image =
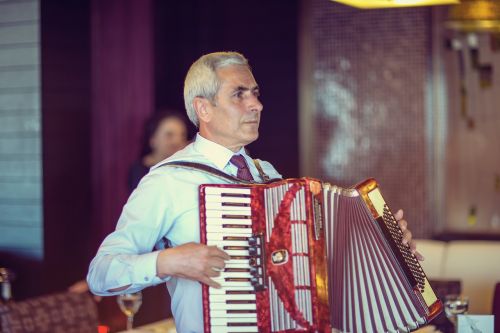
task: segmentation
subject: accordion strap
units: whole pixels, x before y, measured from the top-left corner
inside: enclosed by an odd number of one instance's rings
[[[201,163],[192,162],[184,161],[175,161],[171,162],[167,162],[161,166],[168,166],[177,167],[194,170],[203,172],[219,178],[234,183],[247,184],[251,184],[255,182],[246,181],[225,173],[217,169]]]
[[[269,182],[270,178],[269,177],[264,171],[260,164],[259,160],[257,159],[253,159],[254,164],[256,167],[262,180],[265,182]]]
[[[253,181],[249,181],[243,180],[231,175],[225,173],[217,169],[201,163],[192,162],[184,161],[174,161],[162,164],[161,166],[166,166],[177,167],[199,171],[206,173],[224,180],[229,181],[233,183],[246,184],[254,184],[258,182]],[[264,182],[270,182],[274,180],[269,178],[267,175],[263,173],[262,169],[259,164],[257,168]]]

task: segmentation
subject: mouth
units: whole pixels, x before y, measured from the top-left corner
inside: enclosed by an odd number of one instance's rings
[[[259,120],[252,120],[248,121],[245,121],[242,123],[247,124],[259,124]]]

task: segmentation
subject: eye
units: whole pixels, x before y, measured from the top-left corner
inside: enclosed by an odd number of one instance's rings
[[[236,92],[235,96],[240,99],[243,97],[243,91],[240,90]]]

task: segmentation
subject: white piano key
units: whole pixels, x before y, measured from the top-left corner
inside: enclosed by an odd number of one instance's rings
[[[249,332],[254,332],[258,333],[260,331],[259,330],[258,326],[212,326],[211,328],[211,332],[224,333],[232,333],[245,332],[245,333]]]
[[[207,241],[207,245],[213,245],[217,246],[222,249],[223,247],[228,246],[232,246],[249,247],[248,241],[244,240],[222,240],[222,239],[219,241],[215,240],[211,240]]]
[[[228,323],[253,323],[257,324],[257,318],[239,318],[235,317],[237,318],[211,318],[210,322],[211,326],[227,326]]]
[[[233,250],[227,249],[225,250],[224,250],[228,255],[233,256],[249,256],[249,250]]]
[[[252,276],[250,272],[221,272],[219,277],[217,278],[251,278]]]
[[[205,197],[205,201],[206,203],[211,202],[209,203],[216,202],[220,202],[239,203],[246,203],[250,204],[251,202],[251,198],[247,197],[223,197],[219,195],[206,195]]]
[[[210,318],[257,318],[257,314],[252,312],[244,313],[239,312],[237,313],[230,313],[229,314],[227,310],[211,310],[210,313]]]
[[[255,292],[254,287],[250,285],[251,286],[242,286],[236,287],[224,286],[221,288],[217,288],[209,287],[209,294],[227,294],[227,292],[235,291],[238,292],[248,292],[253,293]]]
[[[251,189],[249,188],[241,188],[221,187],[205,187],[205,193],[208,194],[222,194],[226,193],[235,194],[251,194]]]
[[[240,225],[247,225],[251,226],[252,224],[252,220],[250,219],[233,219],[211,218],[207,218],[206,221],[206,225],[221,225],[225,224]]]
[[[212,233],[221,233],[227,236],[239,236],[244,235],[248,237],[252,236],[252,228],[227,228],[220,226],[211,225],[207,225],[206,229],[207,233],[207,234]]]
[[[228,264],[243,264],[250,265],[250,259],[232,259],[226,262]]]
[[[231,207],[231,209],[223,210],[206,210],[205,212],[207,219],[210,218],[223,218],[223,215],[246,216],[251,216],[251,209],[248,207]]]
[[[248,214],[251,214],[251,207],[247,206],[241,206],[223,205],[223,203],[219,202],[206,202],[205,205],[205,209],[207,212],[210,211],[218,211],[222,213],[231,212],[238,213],[241,211],[248,212]]]
[[[216,282],[225,287],[243,287],[252,286],[250,282],[251,281],[227,281],[223,278],[215,277],[211,279]]]
[[[206,236],[207,241],[223,241],[224,239],[224,237],[233,236],[231,235],[224,234],[213,232],[215,233],[207,233]],[[239,238],[243,237],[247,237],[249,236],[241,235],[232,235]],[[226,239],[225,241],[232,241],[227,239]]]
[[[225,267],[226,269],[237,268],[245,269],[249,269],[252,267],[247,263],[232,263],[232,260],[228,260],[230,261],[226,261]]]
[[[256,310],[256,303],[236,304],[217,303],[213,303],[209,305],[212,310]]]
[[[255,301],[256,299],[256,295],[254,294],[210,294],[209,297],[210,302],[219,302],[236,301],[240,301],[238,300],[245,301]]]

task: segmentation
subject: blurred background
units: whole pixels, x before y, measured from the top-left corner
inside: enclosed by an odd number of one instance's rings
[[[272,162],[284,177],[312,176],[345,187],[369,177],[377,178],[386,199],[393,209],[403,208],[415,238],[444,241],[471,240],[498,242],[500,235],[500,7],[496,0],[463,0],[461,4],[451,5],[362,9],[327,0],[185,1],[137,0],[0,0],[0,267],[8,267],[17,273],[12,287],[14,297],[20,300],[66,288],[86,275],[88,265],[102,239],[113,229],[128,195],[127,172],[140,153],[143,124],[154,113],[164,109],[184,110],[183,79],[191,63],[204,53],[226,50],[242,52],[249,60],[262,93],[264,107],[259,140],[248,147],[252,155]],[[489,10],[474,9],[481,1]],[[190,138],[197,131],[190,127]]]

